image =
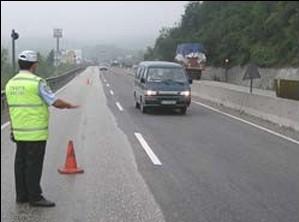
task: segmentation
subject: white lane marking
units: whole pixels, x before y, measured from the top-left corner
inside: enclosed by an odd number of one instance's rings
[[[116,104],[120,111],[123,111],[123,107],[121,106],[119,102],[116,102]]]
[[[148,144],[143,137],[142,134],[135,132],[134,134],[138,140],[149,157],[155,166],[156,165],[162,165],[162,164],[158,158],[152,150]]]
[[[211,110],[222,114],[229,117],[247,124],[262,130],[274,135],[282,138],[289,141],[299,145],[299,141],[296,140],[273,131],[269,129],[253,123],[237,117],[221,111],[212,107],[207,105],[200,102],[191,101],[194,103],[204,107]]]
[[[107,83],[106,86],[109,87],[110,87],[110,84]]]
[[[6,128],[6,127],[10,125],[10,122],[9,121],[1,125],[1,131]]]
[[[114,93],[111,89],[110,91],[110,94],[113,95],[114,95]]]
[[[107,82],[106,79],[102,80],[106,83]]]

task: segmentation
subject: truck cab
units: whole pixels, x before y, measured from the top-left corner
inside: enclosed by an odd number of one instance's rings
[[[182,43],[184,44],[179,44],[177,47],[175,59],[177,62],[185,67],[186,72],[190,78],[195,79],[201,79],[201,75],[203,70],[204,70],[206,62],[207,59],[205,54],[205,50],[202,44],[198,43]]]

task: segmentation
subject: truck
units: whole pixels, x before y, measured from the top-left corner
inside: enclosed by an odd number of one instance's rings
[[[206,55],[206,51],[202,44],[198,43],[184,43],[177,45],[175,60],[175,61],[184,66],[185,70],[189,77],[190,78],[199,80],[201,77],[202,72],[205,68],[205,65],[207,60]]]

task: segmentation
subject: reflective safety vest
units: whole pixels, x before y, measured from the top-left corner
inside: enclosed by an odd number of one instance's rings
[[[48,126],[49,116],[48,105],[44,102],[40,96],[39,91],[39,87],[40,81],[44,81],[43,79],[29,72],[25,71],[20,71],[18,74],[8,81],[5,89],[7,101],[9,109],[12,130],[14,137],[15,141],[43,141],[48,139]]]

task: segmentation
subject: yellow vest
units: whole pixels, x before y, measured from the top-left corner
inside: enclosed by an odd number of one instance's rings
[[[18,74],[8,81],[5,89],[7,101],[9,109],[12,130],[15,140],[20,141],[43,141],[48,139],[48,127],[49,115],[48,106],[39,95],[39,87],[40,81],[44,81],[43,79],[29,72],[25,71],[20,71]]]

